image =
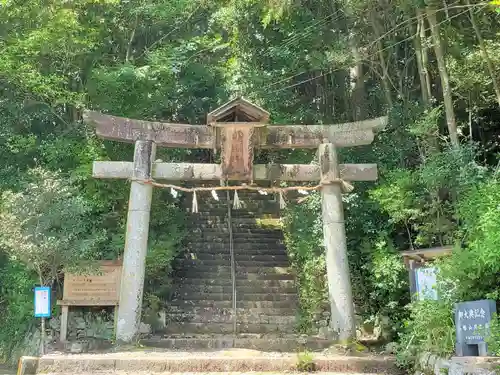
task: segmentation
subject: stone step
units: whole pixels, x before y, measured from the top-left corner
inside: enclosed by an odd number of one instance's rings
[[[246,249],[242,250],[238,248],[234,248],[235,254],[256,255],[282,255],[287,256],[286,248],[282,247],[274,247],[272,248],[264,247],[262,248]],[[187,255],[192,253],[196,255],[199,254],[230,254],[230,250],[229,245],[220,245],[216,246],[212,245],[213,246],[202,248],[190,249],[186,249]],[[189,256],[186,257],[189,258]]]
[[[56,353],[39,357],[22,357],[20,368],[25,369],[30,373],[59,375],[112,374],[130,375],[135,374],[209,374],[214,373],[235,375],[248,373],[276,375],[297,371],[297,352],[304,352],[306,348],[312,352],[310,359],[319,375],[342,375],[349,374],[394,375],[402,373],[397,367],[395,358],[391,356],[375,355],[355,356],[322,353],[318,352],[331,346],[330,342],[317,338],[298,337],[294,335],[271,335],[261,338],[242,335],[235,336],[223,335],[186,337],[178,335],[166,337],[155,336],[139,341],[144,350],[124,350],[107,353],[72,355]]]
[[[189,259],[181,259],[176,261],[177,263],[182,262],[183,266],[188,267],[220,267],[226,267],[230,266],[230,262],[225,260],[211,260]],[[237,266],[240,267],[288,267],[289,265],[288,261],[281,261],[277,260],[267,261],[259,261],[253,260],[251,261],[237,261]]]
[[[253,280],[243,279],[236,279],[236,287],[262,287],[260,288],[268,287],[273,287],[290,288],[295,287],[295,280],[267,280],[257,279]],[[226,278],[215,277],[213,278],[188,278],[176,279],[175,282],[178,285],[200,285],[223,286],[232,286],[232,280],[230,277]]]
[[[283,232],[278,230],[273,231],[269,230],[255,228],[255,229],[242,230],[234,229],[232,232],[233,236],[253,238],[256,237],[262,237],[274,239],[283,239]],[[229,231],[228,227],[226,231],[214,230],[208,230],[208,229],[198,232],[192,231],[192,236],[200,239],[207,240],[214,238],[229,238]]]
[[[246,214],[253,214],[262,212],[269,215],[275,214],[279,213],[279,208],[273,204],[268,204],[268,202],[252,202],[247,200],[237,209],[235,209],[232,202],[230,204],[231,211],[231,215]],[[228,215],[228,204],[224,202],[222,205],[218,205],[200,204],[200,201],[198,201],[198,212],[193,213],[191,210],[191,206],[186,209],[186,212],[193,216],[206,215],[212,214],[214,213],[222,215]]]
[[[198,201],[198,208],[205,207],[210,207],[216,208],[225,207],[229,204],[233,210],[245,210],[249,206],[266,206],[267,208],[274,207],[279,208],[279,203],[276,198],[276,195],[253,195],[249,196],[245,195],[240,195],[240,192],[238,192],[238,199],[245,204],[245,205],[238,209],[233,209],[234,196],[234,192],[231,193],[229,201],[224,193],[219,191],[217,195],[219,199],[217,200],[213,199],[208,193],[201,193],[200,198]],[[208,199],[201,199],[205,197],[205,194]],[[190,205],[185,208],[191,208],[191,205]],[[191,200],[188,202],[191,203]]]
[[[261,248],[267,248],[270,246],[274,246],[282,249],[286,249],[283,239],[279,238],[269,238],[264,235],[254,236],[241,235],[239,236],[235,234],[233,237],[233,246],[242,245],[255,245],[253,246],[246,246],[246,248],[255,248],[256,246]],[[231,242],[229,235],[221,235],[221,236],[208,239],[198,238],[196,236],[192,236],[184,241],[184,246],[189,249],[198,249],[211,248],[220,250],[229,248]]]
[[[236,297],[238,301],[288,301],[291,303],[296,303],[297,299],[297,293],[283,293],[279,294],[261,293],[239,293]],[[193,293],[185,294],[175,293],[175,298],[171,301],[174,302],[175,300],[196,301],[206,300],[209,301],[232,301],[232,293]]]
[[[164,330],[165,333],[170,334],[232,334],[234,331],[234,323],[199,323],[185,322],[187,323],[170,322]],[[237,324],[236,329],[237,333],[250,333],[261,334],[293,333],[295,327],[292,325],[266,324],[259,324],[261,323],[254,324],[248,323],[250,324]]]
[[[266,228],[266,226],[260,224],[262,218],[249,215],[245,216],[232,216],[231,222],[234,227],[239,227],[252,226],[258,228]],[[210,216],[190,217],[188,221],[189,223],[200,224],[223,223],[227,223],[227,218],[221,218],[215,215],[211,217]],[[270,218],[275,220],[279,220],[279,216]],[[197,227],[197,225],[193,225],[193,227]],[[277,228],[273,226],[269,228]]]
[[[228,233],[229,229],[227,222],[207,221],[200,222],[194,221],[189,221],[189,226],[190,230],[199,235],[205,231],[209,231],[221,233]],[[250,232],[254,231],[257,233],[264,232],[282,232],[281,227],[266,227],[260,226],[257,222],[249,223],[245,223],[239,224],[234,222],[235,218],[232,223],[232,228],[233,233],[240,232]]]
[[[194,232],[200,233],[203,230],[228,230],[228,226],[227,221],[213,221],[210,223],[207,221],[190,221],[191,225],[190,226]],[[233,231],[239,231],[237,230],[246,231],[260,230],[263,231],[281,231],[281,228],[269,227],[270,228],[263,227],[257,223],[254,219],[253,222],[242,222],[236,219],[232,219],[232,227]]]
[[[243,267],[240,265],[235,269],[237,278],[258,279],[269,280],[274,279],[275,275],[279,279],[294,279],[294,272],[289,265],[283,267],[253,266]],[[227,274],[230,279],[231,275],[231,265],[218,266],[196,267],[190,261],[187,268],[177,272],[177,274],[184,273],[186,277],[207,278],[214,278],[214,274],[218,277],[223,277]],[[179,260],[182,263],[190,260]]]
[[[268,239],[264,237],[244,238],[234,237],[233,248],[246,249],[244,250],[276,248],[282,251],[286,251],[286,247],[282,241],[278,240]],[[228,237],[220,240],[214,241],[216,240],[205,241],[193,238],[190,241],[185,243],[185,249],[194,251],[206,249],[210,249],[222,251],[230,249],[230,241]]]
[[[289,262],[288,256],[285,254],[249,254],[245,252],[238,252],[239,249],[235,249],[234,254],[237,265],[238,263],[244,261],[252,261],[265,262],[280,261],[284,263],[284,264],[288,264]]]
[[[185,306],[181,306],[169,305],[165,307],[165,313],[169,315],[174,314],[180,314],[180,313],[192,315],[202,315],[207,313],[221,315],[233,315],[233,307],[215,307],[211,306],[209,307],[191,306],[193,305]],[[295,316],[298,310],[294,307],[287,306],[285,307],[250,307],[244,308],[240,307],[235,310],[238,317],[245,316],[250,316],[257,317],[262,315],[271,316]]]
[[[264,249],[270,248],[277,249],[282,251],[286,251],[286,247],[281,243],[271,241],[261,240],[257,241],[253,240],[249,240],[245,241],[241,240],[235,240],[233,244],[233,248],[241,251],[245,250]],[[192,242],[186,244],[186,249],[193,252],[199,249],[207,249],[220,250],[221,252],[225,249],[229,250],[230,245],[228,240],[227,243],[221,243],[223,242],[209,244],[201,242]]]
[[[245,211],[233,210],[231,213],[231,218],[234,219],[250,218],[254,219],[256,218],[260,218],[264,216],[278,217],[277,213],[272,210],[257,210]],[[211,209],[206,211],[200,211],[197,213],[189,215],[195,219],[202,220],[209,218],[218,218],[223,219],[227,218],[227,209],[221,209],[223,210],[215,209]]]
[[[247,238],[261,237],[275,239],[279,240],[284,238],[282,231],[276,230],[272,230],[274,231],[264,229],[254,228],[253,229],[247,228],[242,229],[238,228],[232,228],[232,233],[234,238],[238,234],[238,237],[249,237]],[[216,239],[223,238],[229,238],[230,235],[228,226],[222,226],[221,224],[220,228],[204,228],[200,231],[193,229],[189,229],[193,237],[204,240],[211,240],[212,238]]]
[[[198,270],[192,269],[186,272],[178,271],[175,275],[176,279],[183,280],[189,279],[198,280],[202,279],[207,280],[221,279],[222,280],[231,280],[231,274],[230,270],[222,272],[215,270],[217,272],[204,272],[204,270]],[[263,274],[242,272],[241,269],[237,269],[236,278],[238,280],[260,280],[264,281],[281,280],[295,280],[295,276],[291,273],[285,274]]]
[[[139,341],[141,345],[172,350],[185,350],[189,351],[196,350],[207,350],[236,348],[243,349],[257,350],[265,352],[286,352],[295,353],[307,350],[314,351],[319,351],[327,348],[332,344],[328,340],[317,338],[302,338],[294,336],[285,337],[281,336],[269,337],[262,338],[258,337],[237,337],[231,336],[218,335],[210,337],[198,336],[188,338],[181,336],[177,337],[173,336],[166,337],[156,336]],[[259,371],[264,371],[260,366]],[[224,371],[228,371],[227,366]],[[288,367],[287,371],[291,370]]]
[[[286,254],[286,247],[282,244],[270,242],[267,243],[262,241],[260,242],[254,242],[250,241],[244,242],[238,242],[233,243],[233,249],[236,251],[243,251],[246,253],[253,251],[260,252],[265,249],[268,249],[272,251],[277,251]],[[189,253],[229,253],[230,249],[230,244],[228,240],[227,242],[223,243],[213,243],[211,244],[199,242],[195,243],[190,243],[185,245],[185,250]]]
[[[232,229],[233,234],[237,234],[260,235],[265,235],[273,237],[283,237],[283,231],[280,229],[268,229],[257,226],[253,227],[245,226],[247,227],[239,227],[233,225],[231,229]],[[190,230],[191,233],[196,236],[202,236],[206,234],[211,235],[229,235],[229,227],[226,222],[221,224],[213,228],[206,226],[202,227],[204,228],[191,227]]]
[[[256,261],[263,262],[280,261],[286,263],[288,262],[288,258],[286,254],[269,255],[269,254],[262,255],[258,254],[246,254],[243,252],[239,252],[235,251],[235,258],[237,262],[242,261]],[[201,260],[224,260],[230,261],[231,257],[230,252],[220,253],[208,253],[198,252],[196,253],[192,253],[191,259],[195,258]]]
[[[167,317],[167,321],[178,323],[186,322],[193,323],[229,323],[233,324],[235,316],[234,314],[219,314],[212,310],[195,313],[183,311],[176,313],[169,313]],[[288,325],[294,325],[296,322],[296,315],[271,315],[261,314],[257,315],[243,314],[237,314],[236,317],[237,324],[265,324]]]
[[[195,308],[232,308],[233,303],[232,299],[224,300],[207,300],[173,300],[168,302],[169,307],[178,307],[182,309]],[[246,301],[238,300],[236,304],[237,308],[250,309],[296,309],[297,305],[296,301],[289,300],[277,301]]]
[[[232,294],[232,286],[208,285],[186,284],[182,284],[180,288],[174,292],[175,295],[184,296],[188,296],[193,293],[220,294]],[[294,286],[282,287],[283,286],[273,287],[253,285],[251,286],[236,286],[236,290],[237,296],[241,294],[247,295],[250,294],[269,294],[267,293],[276,294],[292,294],[297,292],[297,290]]]

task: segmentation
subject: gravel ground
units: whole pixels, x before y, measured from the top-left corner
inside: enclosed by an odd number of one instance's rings
[[[138,372],[134,372],[133,375],[281,375],[300,374],[302,373],[284,372],[172,372],[162,373]],[[111,372],[100,372],[76,373],[72,375],[131,375],[128,372],[114,371]],[[374,373],[373,374],[367,373],[360,374],[352,373],[326,372],[315,372],[314,375],[381,375]],[[44,373],[44,375],[62,375],[59,373]]]
[[[83,359],[96,357],[121,358],[142,358],[146,359],[163,358],[194,358],[223,358],[232,357],[237,358],[248,357],[271,358],[297,358],[298,353],[266,352],[262,352],[257,350],[243,349],[232,349],[201,352],[192,352],[173,351],[157,350],[149,349],[139,349],[132,351],[110,352],[106,353],[92,354],[88,353],[82,354],[52,353],[45,356],[46,358],[57,357],[63,357],[67,358],[76,357]],[[344,358],[348,356],[336,353],[310,353],[313,357],[318,359],[323,358]],[[365,354],[364,358],[376,357],[380,358],[380,356],[376,356]]]

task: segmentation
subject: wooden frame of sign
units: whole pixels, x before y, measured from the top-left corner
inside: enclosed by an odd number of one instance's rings
[[[453,246],[444,246],[440,247],[420,249],[411,249],[401,252],[406,267],[409,273],[410,291],[412,299],[415,299],[417,290],[416,279],[415,273],[416,269],[432,263],[435,259],[443,257],[450,255],[453,250]]]
[[[69,273],[65,274],[63,294],[63,299],[56,302],[62,307],[60,337],[60,342],[65,342],[67,337],[69,307],[72,306],[113,306],[115,314],[115,330],[116,328],[116,316],[118,309],[120,295],[120,291],[122,267],[122,261],[99,261],[100,269],[99,274],[83,275],[77,275]]]

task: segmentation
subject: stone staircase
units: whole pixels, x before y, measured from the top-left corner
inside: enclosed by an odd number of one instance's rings
[[[228,205],[233,203],[227,200],[226,192],[219,192],[219,202],[200,194],[198,202],[199,212],[190,214],[189,225],[191,233],[188,239],[187,251],[183,258],[178,260],[175,282],[175,293],[166,306],[167,324],[162,336],[157,336],[143,341],[147,345],[172,349],[243,348],[276,351],[294,351],[300,346],[306,345],[314,350],[329,345],[326,340],[305,338],[295,334],[297,306],[297,291],[283,241],[283,234],[276,224],[279,217],[279,205],[272,195],[261,195],[256,192],[238,194],[246,207],[237,210],[231,209],[231,220],[228,219]],[[232,229],[234,260],[236,310],[233,306],[233,282],[229,223]],[[264,225],[270,222],[276,225]]]

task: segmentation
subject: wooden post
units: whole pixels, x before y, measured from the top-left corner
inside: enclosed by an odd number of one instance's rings
[[[114,312],[113,329],[113,336],[115,340],[117,336],[117,332],[118,314],[118,306],[120,305],[115,305],[114,308]]]
[[[69,306],[67,305],[63,305],[62,308],[61,316],[60,337],[60,341],[64,343],[67,339],[68,319],[69,310]]]
[[[354,309],[347,253],[346,238],[342,198],[342,183],[338,180],[340,176],[336,150],[333,144],[320,144],[319,155],[322,189],[322,213],[324,240],[326,251],[327,278],[331,312],[330,328],[337,335],[340,342],[347,342],[355,339],[355,330]]]
[[[42,317],[41,320],[41,341],[40,350],[41,356],[45,355],[45,346],[46,330],[45,317]]]
[[[151,180],[152,166],[155,155],[156,146],[153,141],[135,141],[134,163],[128,210],[123,266],[121,278],[120,298],[116,326],[116,337],[118,341],[131,342],[138,333],[141,316],[145,269],[145,263],[147,252],[147,245],[149,230],[150,212],[153,188],[151,184],[145,184],[137,180]]]

